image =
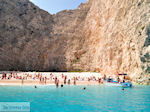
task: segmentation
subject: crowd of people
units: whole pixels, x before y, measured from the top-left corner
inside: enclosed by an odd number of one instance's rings
[[[93,81],[98,83],[102,83],[102,78],[100,77],[95,77],[94,75],[92,76],[87,77],[83,76],[72,76],[66,75],[62,73],[61,75],[56,75],[52,73],[48,74],[49,75],[45,74],[47,75],[40,73],[31,74],[27,73],[15,73],[11,72],[13,73],[2,73],[0,76],[0,80],[22,80],[22,83],[23,85],[26,80],[37,81],[40,83],[38,84],[43,84],[52,83],[56,85],[58,87],[60,84],[61,86],[66,84],[68,85],[72,84],[75,85],[79,82],[80,82],[89,81],[87,82]]]
[[[108,78],[106,75],[101,76],[100,74],[99,77],[93,76],[95,75],[91,76],[85,76],[87,77],[80,75],[82,76],[75,76],[77,75],[72,76],[63,74],[63,73],[58,75],[51,73],[47,74],[39,73],[17,73],[13,72],[11,73],[2,73],[0,76],[0,80],[21,80],[21,83],[24,84],[26,80],[27,82],[28,80],[32,81],[36,81],[40,84],[42,85],[47,84],[55,84],[57,88],[58,87],[61,86],[62,88],[62,86],[67,84],[68,85],[72,84],[75,85],[79,83],[80,82],[85,82],[85,81],[90,83],[91,81],[91,83],[96,82],[94,83],[100,84],[107,80],[110,81],[112,80],[110,79],[115,79],[109,76]],[[118,77],[116,77],[116,81],[119,82],[123,81],[124,83],[125,81],[125,77],[124,75],[123,79],[122,79]]]

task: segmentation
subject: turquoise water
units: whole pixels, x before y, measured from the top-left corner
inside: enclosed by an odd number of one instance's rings
[[[65,86],[62,88],[57,88],[54,86],[37,86],[37,89],[32,86],[0,86],[0,102],[30,102],[30,104],[31,112],[150,112],[150,86],[139,86],[132,88],[127,88],[123,91],[121,88],[117,87],[93,86],[86,86],[86,90],[81,89],[85,86]]]

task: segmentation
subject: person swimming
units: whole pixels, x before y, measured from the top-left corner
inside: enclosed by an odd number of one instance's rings
[[[36,84],[34,87],[35,88],[37,88]]]
[[[86,87],[84,87],[83,90],[86,90]]]
[[[63,84],[61,84],[61,87],[63,87]]]

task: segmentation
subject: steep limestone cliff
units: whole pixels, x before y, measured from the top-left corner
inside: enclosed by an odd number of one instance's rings
[[[150,81],[148,77],[150,77],[148,74],[150,74],[150,30],[149,32],[150,26],[150,1],[148,0],[105,0],[107,1],[99,0],[91,0],[92,2],[91,6],[86,18],[84,27],[86,38],[85,46],[88,46],[88,51],[83,58],[89,56],[89,62],[88,66],[84,67],[83,68],[91,70],[100,71],[101,73],[108,74],[126,73],[130,74],[131,77],[141,77],[141,74],[146,77],[147,81]],[[84,58],[83,61],[85,61]]]
[[[50,33],[52,30],[52,24],[53,20],[51,15],[46,12],[41,10],[33,4],[31,3],[27,0],[0,0],[0,70],[23,70],[42,69],[39,67],[43,66],[43,56],[39,54],[43,54],[45,51],[44,47],[48,46],[49,42],[47,42],[44,46],[44,42],[49,39],[51,34]]]
[[[120,73],[127,73],[137,81],[142,82],[150,83],[150,18],[150,0],[90,0],[86,3],[80,5],[77,9],[73,10],[65,10],[58,13],[54,15],[49,14],[36,6],[27,0],[0,0],[0,70],[22,70],[29,71],[27,70],[50,71],[95,71],[100,72],[108,75]]]

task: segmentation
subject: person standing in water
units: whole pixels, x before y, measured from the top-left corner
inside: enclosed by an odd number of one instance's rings
[[[101,81],[101,78],[98,78],[98,82],[100,85]]]
[[[58,79],[57,78],[56,76],[55,78],[55,84],[56,84]]]
[[[45,85],[47,81],[47,77],[45,75]]]
[[[40,75],[39,80],[40,78],[40,85],[42,82],[42,77]]]
[[[74,76],[74,85],[76,85],[76,78]]]
[[[69,78],[68,83],[69,86],[71,82]]]
[[[56,85],[57,89],[59,86],[59,80],[57,78]]]
[[[64,79],[64,84],[66,84],[67,76],[65,76]]]
[[[22,77],[22,86],[24,83],[24,77]]]

